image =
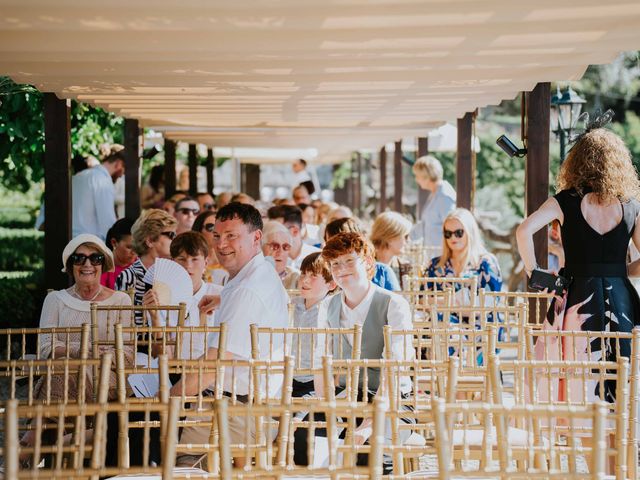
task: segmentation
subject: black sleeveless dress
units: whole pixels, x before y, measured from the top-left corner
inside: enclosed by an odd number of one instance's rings
[[[626,262],[628,245],[634,231],[636,218],[640,210],[640,202],[633,200],[622,203],[623,215],[622,221],[610,231],[602,235],[597,232],[587,223],[580,208],[582,197],[573,189],[559,192],[555,197],[564,215],[564,224],[560,227],[565,255],[565,268],[559,273],[572,280],[562,302],[552,301],[544,327],[556,330],[578,330],[624,332],[631,332],[634,326],[640,323],[640,298],[628,278]],[[565,348],[561,360],[616,360],[616,348],[612,345],[591,345],[591,359],[584,350],[582,358],[573,358],[573,348]],[[545,351],[553,351],[554,347],[538,341],[536,345],[536,357],[543,360]],[[620,344],[620,355],[630,356],[630,342],[625,341]],[[615,393],[608,391],[606,397]]]

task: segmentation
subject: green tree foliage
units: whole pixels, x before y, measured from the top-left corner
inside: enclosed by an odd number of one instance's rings
[[[43,157],[44,153],[44,130],[43,95],[31,87],[23,85],[17,85],[6,77],[0,77],[0,184],[10,189],[25,192],[29,190],[33,184],[41,181],[44,175]],[[72,101],[71,110],[71,139],[74,154],[99,156],[99,146],[104,143],[122,143],[123,119],[96,107]]]

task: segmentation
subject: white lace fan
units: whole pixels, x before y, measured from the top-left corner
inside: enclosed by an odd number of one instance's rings
[[[152,285],[157,294],[160,305],[176,305],[182,302],[188,303],[193,293],[193,285],[190,277],[188,273],[181,265],[174,261],[167,259],[158,258],[154,263],[147,271],[143,279],[145,283]]]

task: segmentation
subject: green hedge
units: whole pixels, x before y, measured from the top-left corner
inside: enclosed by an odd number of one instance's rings
[[[33,210],[25,207],[0,207],[0,227],[18,229],[29,229],[34,227],[35,221],[35,214]]]
[[[44,274],[42,270],[34,272],[0,272],[0,328],[34,327],[38,325],[41,306],[45,295]]]
[[[44,247],[44,233],[31,229],[16,229],[0,228],[0,271],[32,271],[43,267]]]

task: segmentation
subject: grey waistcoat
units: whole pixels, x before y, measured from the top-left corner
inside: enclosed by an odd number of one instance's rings
[[[387,315],[391,294],[383,290],[376,289],[362,329],[361,359],[383,359],[384,341],[383,329],[387,322]],[[330,301],[327,312],[327,320],[330,328],[341,328],[340,322],[341,314],[341,295],[337,295]],[[340,352],[344,358],[352,358],[352,347],[345,337],[333,335],[333,351],[335,356]],[[380,369],[368,368],[368,389],[374,391],[378,389],[380,381]],[[360,385],[362,385],[362,377],[359,378]],[[341,348],[339,342],[343,342]]]

